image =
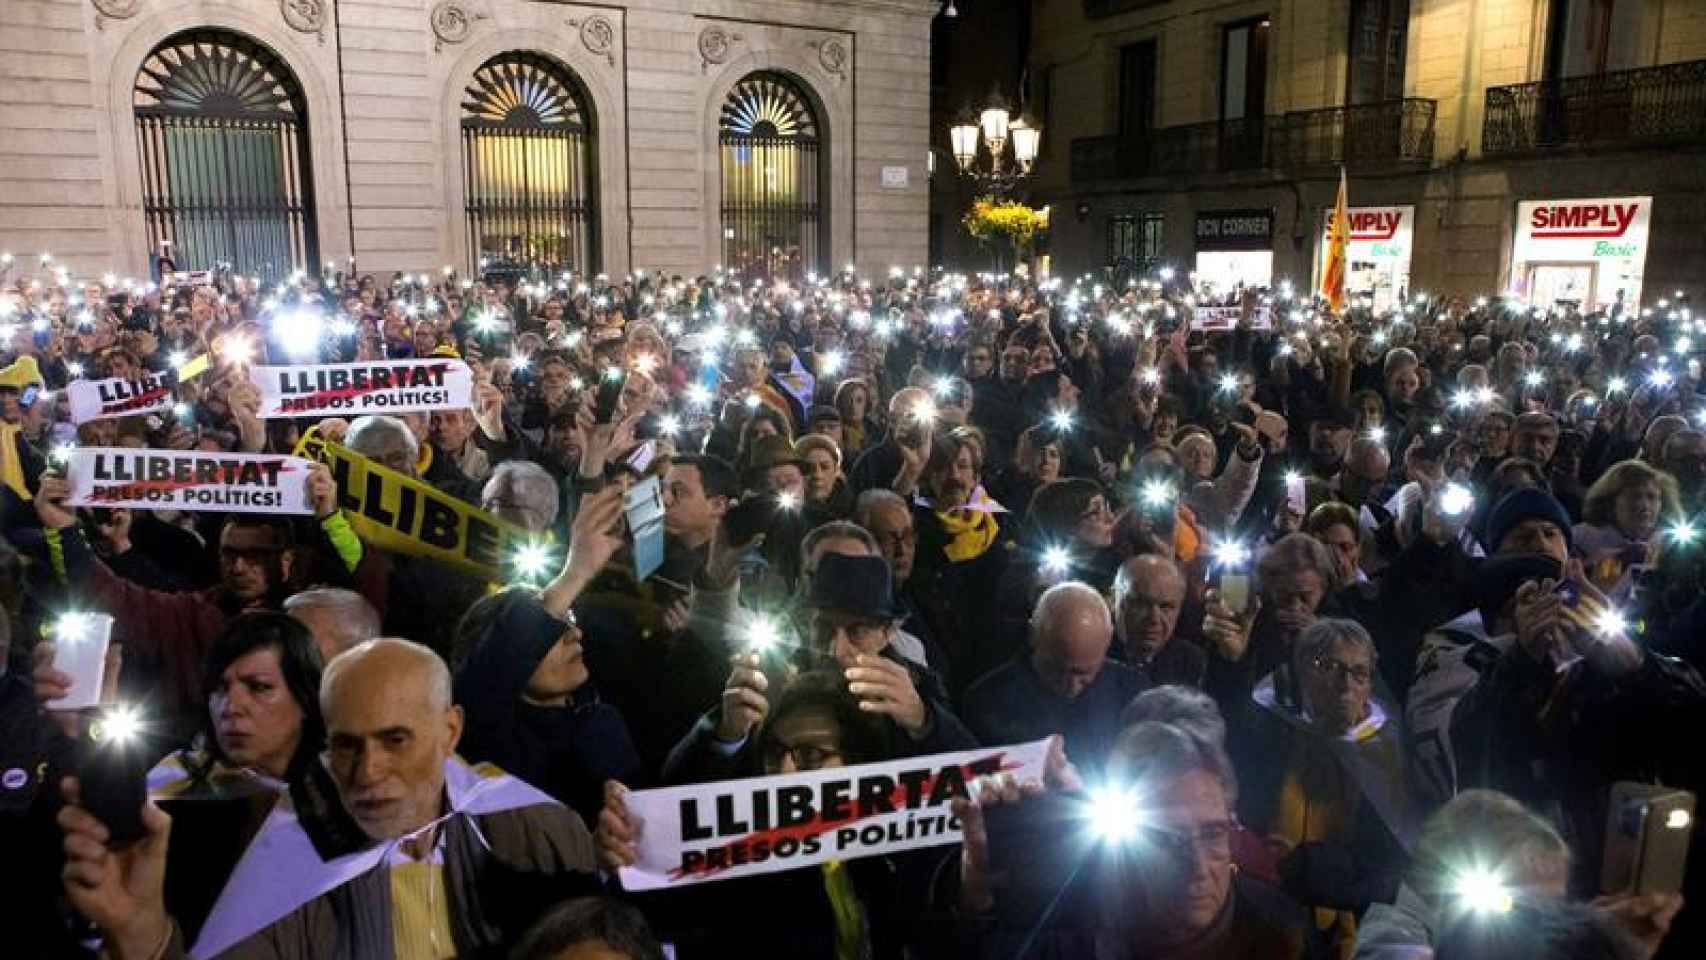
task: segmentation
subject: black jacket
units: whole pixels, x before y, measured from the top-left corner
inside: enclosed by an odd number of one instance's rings
[[[454,683],[455,698],[467,718],[458,751],[470,762],[490,762],[574,808],[589,824],[595,826],[605,780],[632,781],[640,769],[639,755],[620,713],[600,699],[591,679],[581,686],[564,706],[537,705],[522,700],[528,683],[536,667],[569,626],[546,613],[534,597],[512,594],[457,667]]]
[[[1036,672],[1028,649],[973,684],[965,694],[961,713],[966,724],[982,745],[1005,745],[1029,742],[1057,733],[1064,736],[1068,756],[1082,769],[1100,769],[1123,727],[1120,721],[1124,707],[1147,686],[1134,669],[1118,661],[1106,660],[1093,683],[1076,697],[1069,699],[1047,689]]]

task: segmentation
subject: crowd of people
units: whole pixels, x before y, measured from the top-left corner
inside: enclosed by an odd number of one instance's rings
[[[738,276],[302,273],[266,282],[221,271],[134,281],[77,279],[45,258],[0,269],[0,820],[11,869],[8,955],[158,957],[823,957],[1369,958],[1684,957],[1704,942],[1698,868],[1676,890],[1609,889],[1603,881],[1615,783],[1706,786],[1686,739],[1706,718],[1706,397],[1699,394],[1706,328],[1682,295],[1606,315],[1505,299],[1406,297],[1401,310],[1332,312],[1288,286],[1234,291],[1235,323],[1204,331],[1189,276],[1065,279],[910,270],[755,280]],[[621,889],[645,826],[626,805],[632,791],[917,757],[1050,739],[1042,784],[988,775],[952,799],[958,842],[651,893]],[[498,578],[359,536],[334,473],[317,464],[306,482],[313,516],[72,506],[64,463],[80,446],[291,454],[312,434],[555,545]],[[475,381],[467,409],[263,419],[249,367],[401,359],[461,360]],[[80,776],[120,706],[140,717],[147,800],[131,830],[103,821]],[[54,626],[68,613],[114,617],[101,706],[73,713]],[[171,408],[73,423],[65,392],[72,381],[166,376]],[[662,484],[663,563],[641,576],[623,495],[654,476]],[[1085,844],[1109,815],[1132,829]]]

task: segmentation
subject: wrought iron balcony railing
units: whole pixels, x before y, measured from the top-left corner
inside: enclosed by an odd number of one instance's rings
[[[1527,153],[1561,147],[1706,140],[1706,59],[1659,66],[1486,89],[1482,152],[1486,155]]]
[[[1422,99],[1402,99],[1370,104],[1292,112],[1253,120],[1203,123],[1163,128],[1133,136],[1110,135],[1075,139],[1071,146],[1070,173],[1074,182],[1188,175],[1267,169],[1292,170],[1340,164],[1355,166],[1430,162],[1433,156],[1435,101]]]

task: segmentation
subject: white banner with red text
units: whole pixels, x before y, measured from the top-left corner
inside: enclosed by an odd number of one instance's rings
[[[626,795],[626,808],[637,832],[637,863],[619,870],[622,884],[629,891],[678,888],[698,883],[779,872],[836,860],[850,860],[960,842],[960,824],[948,806],[978,776],[1006,772],[1021,784],[1042,782],[1048,740],[1030,743],[812,771],[633,792]]]
[[[71,452],[65,469],[70,491],[66,503],[78,507],[109,507],[273,514],[311,514],[313,510],[306,487],[311,462],[295,456],[121,448],[78,448]]]
[[[136,380],[113,378],[94,380],[71,380],[65,388],[72,422],[78,424],[101,419],[151,413],[171,408],[175,401],[174,391],[180,380],[177,371],[170,370],[146,375]]]
[[[260,417],[264,419],[305,416],[391,414],[471,408],[474,382],[472,372],[464,361],[446,358],[395,360],[350,363],[251,367],[249,377],[261,394]]]
[[[1196,306],[1194,310],[1192,329],[1207,332],[1221,332],[1235,330],[1242,316],[1243,308],[1239,306]],[[1272,326],[1272,309],[1266,306],[1258,306],[1251,312],[1251,329],[1267,330]]]

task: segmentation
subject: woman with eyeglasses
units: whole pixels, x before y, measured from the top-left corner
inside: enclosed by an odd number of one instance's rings
[[[732,881],[702,885],[671,893],[638,894],[638,903],[656,923],[660,940],[671,944],[678,958],[730,956],[731,944],[739,943],[741,955],[829,960],[852,956],[882,960],[915,955],[928,891],[941,851],[927,849],[915,852],[826,863]],[[894,739],[879,717],[865,711],[837,669],[811,669],[787,682],[754,735],[757,749],[745,751],[740,775],[760,776],[844,767],[895,759]],[[610,783],[594,836],[600,864],[608,870],[635,863],[642,824],[630,818],[623,802],[626,786]],[[763,904],[763,922],[753,922],[752,904]]]
[[[1009,779],[988,776],[975,782],[969,796],[952,801],[965,833],[956,869],[943,870],[935,892],[958,922],[959,956],[1067,960],[1090,957],[1104,960],[1290,960],[1323,956],[1303,910],[1280,890],[1238,868],[1234,853],[1240,778],[1221,746],[1196,725],[1146,721],[1130,726],[1115,744],[1105,784],[1087,785],[1057,746],[1051,746],[1042,790],[1020,789]],[[1050,799],[1081,813],[1066,824],[1047,819]],[[995,864],[1016,864],[997,877]]]
[[[1373,902],[1390,902],[1396,894],[1415,829],[1398,707],[1383,694],[1374,645],[1367,631],[1353,620],[1324,618],[1304,629],[1291,645],[1288,659],[1257,684],[1251,698],[1256,709],[1244,712],[1229,731],[1229,745],[1245,783],[1239,808],[1243,821],[1280,853],[1279,874],[1286,892],[1311,909],[1313,934],[1336,955],[1346,956],[1356,937],[1356,915]]]

